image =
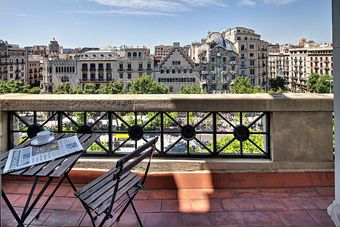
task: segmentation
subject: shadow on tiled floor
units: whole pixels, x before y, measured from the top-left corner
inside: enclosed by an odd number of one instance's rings
[[[334,201],[334,189],[330,188],[296,188],[292,189],[260,189],[226,190],[169,190],[141,191],[134,202],[141,216],[143,224],[147,227],[161,227],[192,226],[196,227],[203,226],[304,226],[312,227],[317,226],[334,226],[325,209]],[[90,221],[79,201],[73,195],[71,187],[62,186],[47,207],[38,220],[33,220],[30,226],[91,226]],[[6,182],[2,186],[18,212],[22,211],[29,187],[26,182]],[[1,219],[2,226],[17,226],[15,221],[6,205],[2,202],[1,210],[2,214]],[[131,209],[128,209],[119,223],[113,226],[138,226],[138,223]],[[38,211],[34,210],[27,223],[31,221],[34,214]],[[40,202],[37,207],[41,206]]]

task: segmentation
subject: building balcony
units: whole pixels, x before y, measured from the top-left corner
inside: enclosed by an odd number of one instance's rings
[[[145,226],[162,226],[165,222],[170,226],[215,226],[229,224],[240,226],[333,226],[325,208],[334,200],[334,173],[332,124],[333,104],[333,96],[325,94],[289,94],[213,95],[66,95],[30,95],[26,94],[22,96],[6,94],[0,96],[0,147],[3,152],[26,140],[27,132],[37,128],[73,133],[87,125],[93,132],[101,135],[97,141],[98,145],[88,148],[70,172],[70,177],[77,185],[87,183],[116,165],[117,158],[144,143],[143,139],[134,141],[128,132],[136,121],[141,126],[144,139],[148,140],[155,136],[160,137],[145,188],[139,193],[134,202]],[[28,218],[28,222],[32,221],[32,226],[87,226],[91,225],[80,202],[75,197],[72,189],[66,182],[57,192],[38,219]],[[21,211],[24,206],[23,202],[29,192],[26,188],[33,183],[23,176],[12,178],[5,175],[2,179],[2,187],[17,210]],[[122,226],[138,226],[138,222],[129,207],[118,224]],[[11,216],[8,207],[3,203],[1,224],[9,226],[16,226],[15,219]],[[147,161],[133,171],[140,172],[145,168]],[[182,130],[186,125],[191,125],[189,134]],[[233,126],[240,125],[243,132],[249,132],[249,136]],[[37,188],[43,188],[42,184],[38,183]]]
[[[105,68],[106,72],[112,72],[112,68],[106,68],[106,70]]]
[[[119,67],[118,72],[124,72],[126,70],[122,68],[120,68]]]
[[[81,68],[82,73],[83,72],[87,72],[88,70],[88,68]]]
[[[127,68],[126,71],[128,72],[132,72],[134,70],[131,68]]]

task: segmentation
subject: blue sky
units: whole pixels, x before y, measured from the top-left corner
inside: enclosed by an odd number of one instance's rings
[[[331,0],[0,0],[0,39],[21,45],[46,44],[54,37],[65,47],[97,46],[101,47],[109,44],[118,46],[123,44],[137,46],[145,45],[151,48],[157,44],[170,44],[174,41],[179,41],[183,45],[199,40],[206,35],[208,31],[220,31],[228,27],[242,26],[254,29],[260,34],[264,40],[275,43],[295,43],[302,37],[320,42],[331,42]]]

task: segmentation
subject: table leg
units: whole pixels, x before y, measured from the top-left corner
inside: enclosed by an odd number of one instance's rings
[[[39,180],[39,177],[36,177],[33,183],[32,188],[28,196],[28,198],[25,204],[24,208],[22,212],[21,219],[22,219],[27,210],[28,207],[32,197],[37,184]]]
[[[2,189],[2,196],[5,202],[9,208],[11,212],[16,220],[18,224],[18,226],[22,227],[24,226],[23,223],[20,218],[11,204],[4,191]]]
[[[65,176],[63,176],[63,177],[59,182],[52,192],[44,203],[43,205],[36,216],[37,220],[38,219],[41,213],[44,209],[53,196],[57,190],[61,185],[65,178]]]
[[[34,207],[37,203],[50,184],[52,180],[52,178],[48,178],[48,179],[43,187],[31,205],[28,209],[23,215],[21,220],[22,220],[23,224],[25,220],[29,215],[31,211],[32,211]]]

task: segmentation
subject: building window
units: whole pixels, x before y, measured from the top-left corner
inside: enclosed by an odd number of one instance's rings
[[[215,58],[213,56],[211,59],[211,62],[215,62]]]
[[[240,41],[241,39],[241,37],[239,36],[237,36],[237,40]]]
[[[119,69],[122,70],[123,68],[123,63],[120,63],[119,65]]]
[[[249,45],[250,50],[251,49],[254,49],[256,47],[253,45]]]
[[[83,73],[82,75],[82,79],[83,81],[87,81],[87,73]]]
[[[162,75],[164,72],[163,68],[160,72]]]
[[[111,63],[106,63],[106,69],[111,69]]]
[[[173,70],[172,68],[172,74],[175,74],[176,73],[174,68]]]
[[[83,69],[87,69],[88,68],[88,64],[84,63],[83,62],[82,67]]]
[[[90,78],[91,81],[95,81],[95,73],[91,73]]]
[[[227,62],[227,58],[225,57],[223,57],[223,63],[226,63]]]
[[[131,73],[128,73],[127,78],[130,79],[131,79]]]
[[[128,52],[128,58],[131,58],[131,52]]]
[[[241,45],[241,51],[244,51],[245,49],[244,45]]]
[[[191,73],[194,71],[191,69],[188,71]]]
[[[255,65],[255,60],[250,60],[250,65],[253,66]]]
[[[250,69],[250,75],[255,75],[255,69]]]
[[[130,71],[131,69],[131,63],[128,63],[127,67]]]
[[[147,69],[151,69],[151,63],[147,63]]]
[[[96,65],[93,63],[90,64],[90,69],[92,69],[92,70],[96,68]]]
[[[123,79],[123,74],[121,72],[119,75],[120,80],[121,79]]]
[[[254,57],[254,53],[250,53],[250,57]]]
[[[187,73],[187,69],[184,69],[183,72],[186,73]]]
[[[137,58],[137,53],[135,52],[133,52],[133,58]]]
[[[143,64],[141,63],[139,63],[139,69],[143,69]]]

